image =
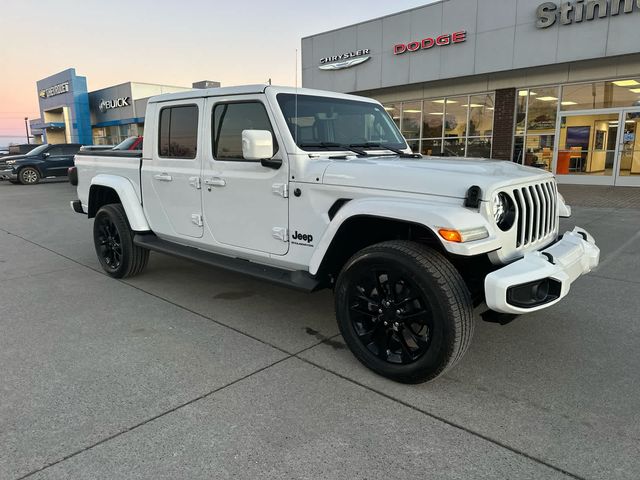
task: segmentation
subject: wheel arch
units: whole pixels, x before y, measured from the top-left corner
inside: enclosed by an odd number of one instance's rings
[[[410,240],[425,244],[446,255],[474,256],[496,249],[497,237],[491,234],[491,228],[483,217],[477,212],[452,203],[409,199],[370,198],[348,201],[335,215],[319,242],[309,264],[309,272],[314,275],[333,274],[358,250],[379,242],[391,240]],[[486,239],[466,244],[447,242],[440,238],[437,232],[439,228],[467,229],[467,228],[485,227],[490,234]]]
[[[386,217],[374,214],[358,214],[345,219],[336,230],[328,245],[315,253],[310,266],[310,273],[315,274],[337,276],[343,265],[357,252],[362,249],[380,242],[391,240],[411,240],[428,245],[442,253],[446,253],[445,249],[435,233],[428,227],[420,223],[410,220]]]
[[[93,218],[101,207],[107,204],[114,203],[120,203],[123,207],[132,230],[141,232],[150,230],[149,226],[143,211],[142,206],[133,186],[128,179],[121,177],[109,175],[98,175],[93,178],[89,189],[88,206],[87,214],[89,218]]]
[[[36,170],[37,170],[41,177],[42,178],[44,178],[44,176],[42,168],[37,164],[31,163],[27,163],[29,164],[22,164],[18,166],[17,172],[18,176],[23,169],[28,168],[32,168]]]

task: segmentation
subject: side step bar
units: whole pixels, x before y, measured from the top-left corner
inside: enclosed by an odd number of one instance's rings
[[[305,271],[290,271],[268,266],[262,265],[245,260],[212,253],[196,248],[173,243],[159,238],[154,234],[135,234],[133,241],[136,245],[153,251],[178,257],[219,268],[247,275],[279,285],[306,292],[312,292],[321,288],[321,282]]]

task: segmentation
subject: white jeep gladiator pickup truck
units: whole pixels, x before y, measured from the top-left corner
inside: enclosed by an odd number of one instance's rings
[[[579,228],[559,236],[559,217],[571,215],[550,173],[504,161],[433,158],[413,154],[396,126],[379,102],[366,98],[312,90],[259,85],[191,91],[152,97],[147,104],[144,151],[79,152],[69,178],[77,188],[78,200],[71,202],[73,210],[94,219],[93,236],[99,261],[109,276],[120,278],[141,273],[152,251],[175,255],[309,292],[328,287],[334,290],[337,322],[346,343],[363,364],[380,374],[401,382],[416,383],[433,379],[452,367],[464,354],[472,337],[476,313],[488,321],[506,323],[518,315],[550,307],[566,296],[573,281],[598,265],[599,251],[591,235]]]

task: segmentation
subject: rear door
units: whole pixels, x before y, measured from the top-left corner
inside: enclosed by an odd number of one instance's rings
[[[203,231],[200,176],[202,167],[199,129],[203,112],[203,99],[190,99],[186,101],[165,102],[155,105],[157,110],[150,120],[156,124],[146,126],[150,130],[155,131],[155,135],[148,138],[153,144],[151,157],[142,159],[142,188],[144,200],[143,206],[151,228],[158,235],[178,239],[186,237],[197,238],[202,237]]]

